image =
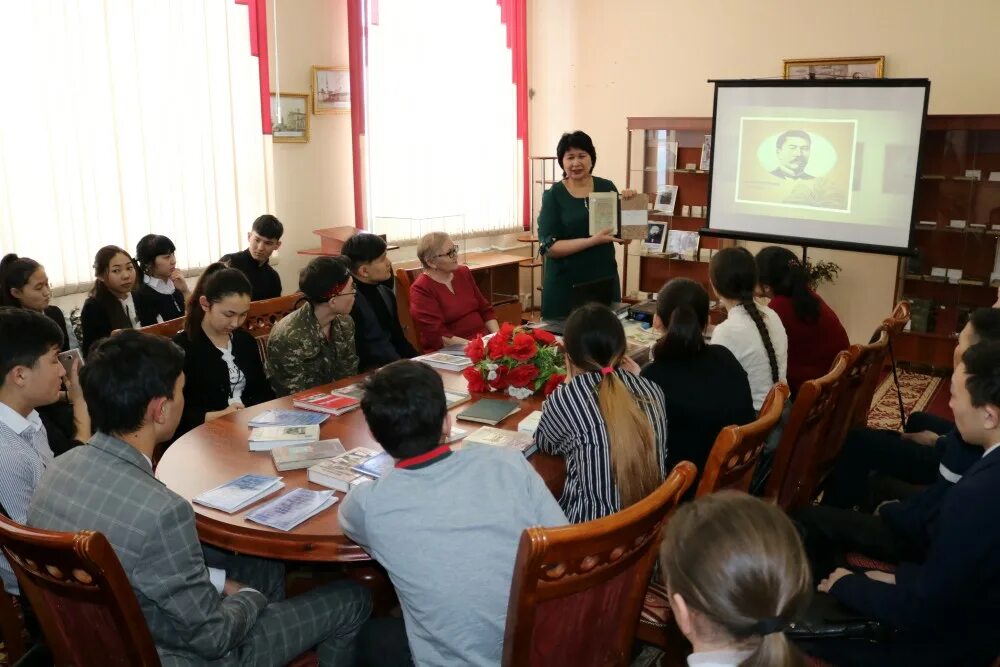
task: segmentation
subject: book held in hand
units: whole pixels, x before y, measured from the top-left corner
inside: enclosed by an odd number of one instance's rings
[[[395,459],[387,453],[383,452],[375,456],[367,459],[361,463],[351,467],[354,471],[368,476],[374,479],[378,479],[395,466]]]
[[[362,483],[370,482],[371,478],[352,470],[353,466],[358,465],[382,452],[360,447],[356,447],[330,459],[328,459],[310,467],[307,472],[307,478],[311,482],[346,493],[352,488]]]
[[[476,445],[484,445],[516,448],[527,456],[533,454],[537,449],[533,442],[532,434],[523,432],[488,427],[482,427],[471,433],[465,438],[463,446]]]
[[[357,398],[336,393],[314,392],[306,391],[293,396],[293,405],[302,409],[330,414],[338,416],[356,408],[361,404]]]
[[[440,352],[415,357],[413,360],[423,363],[437,369],[455,372],[459,372],[472,365],[473,362],[468,357]]]
[[[248,427],[277,426],[304,426],[323,423],[330,415],[300,410],[272,409],[264,412],[252,418],[248,423]]]
[[[456,415],[456,419],[476,422],[494,426],[519,410],[518,402],[509,400],[487,399],[481,399]]]
[[[228,513],[233,513],[283,488],[284,484],[281,477],[246,474],[231,481],[202,493],[193,498],[193,502]]]
[[[268,451],[278,446],[287,445],[301,445],[319,441],[319,425],[303,426],[269,426],[253,428],[249,437],[249,445],[250,451]]]
[[[345,449],[338,438],[320,441],[309,444],[274,447],[271,451],[275,466],[278,471],[305,469],[322,461],[344,453]]]
[[[336,503],[338,499],[334,495],[334,491],[314,491],[301,488],[297,488],[262,506],[248,513],[245,519],[283,531],[288,531],[315,515]]]
[[[613,235],[617,230],[618,224],[618,192],[591,192],[586,201],[589,214],[589,234],[593,236],[610,229]]]

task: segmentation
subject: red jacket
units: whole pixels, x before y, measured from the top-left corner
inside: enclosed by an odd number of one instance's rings
[[[837,315],[819,296],[814,293],[820,304],[819,318],[813,323],[805,322],[797,317],[794,311],[791,299],[783,296],[774,296],[768,305],[779,317],[787,333],[788,346],[787,378],[792,394],[796,393],[803,382],[821,377],[828,372],[837,353],[848,348],[850,344],[847,334]]]
[[[422,274],[412,283],[410,294],[410,314],[420,331],[420,346],[427,352],[439,349],[443,346],[442,337],[453,336],[470,339],[481,333],[487,333],[485,323],[496,318],[492,306],[481,293],[469,268],[461,265],[453,274],[452,283],[453,293],[444,285]]]

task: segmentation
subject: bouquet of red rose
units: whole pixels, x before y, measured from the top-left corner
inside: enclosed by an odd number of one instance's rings
[[[464,351],[474,364],[463,371],[471,392],[504,391],[513,398],[522,399],[529,397],[541,389],[546,397],[566,379],[563,352],[554,335],[541,329],[529,329],[506,323],[485,343],[482,335],[469,342]]]

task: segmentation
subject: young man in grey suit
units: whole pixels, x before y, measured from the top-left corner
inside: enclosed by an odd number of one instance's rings
[[[153,477],[151,459],[154,447],[172,436],[183,410],[183,352],[169,341],[129,329],[93,347],[80,377],[95,433],[88,446],[76,448],[55,460],[40,480],[28,512],[28,525],[59,531],[95,530],[104,534],[112,544],[136,594],[164,665],[210,664],[217,665],[283,665],[316,645],[321,665],[354,665],[355,636],[371,612],[371,594],[354,582],[338,582],[281,602],[283,569],[279,564],[212,553],[210,560],[226,561],[227,573],[211,573],[196,532],[192,506]],[[257,586],[258,590],[237,582],[241,579]]]

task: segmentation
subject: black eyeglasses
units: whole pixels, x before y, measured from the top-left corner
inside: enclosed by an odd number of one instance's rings
[[[335,296],[331,298],[336,298],[338,297],[356,294],[357,290],[351,290],[353,291],[346,292],[342,292],[338,294],[334,295]]]
[[[453,259],[457,257],[458,253],[457,247],[453,247],[452,249],[447,252],[435,255],[434,258],[448,257]]]

